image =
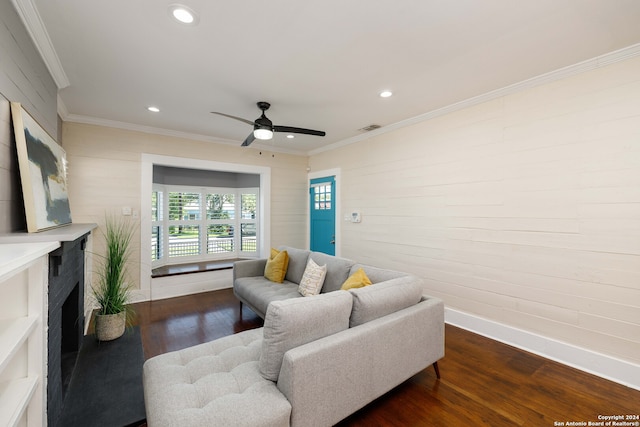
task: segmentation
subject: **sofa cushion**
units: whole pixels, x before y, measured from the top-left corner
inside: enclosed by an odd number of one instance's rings
[[[306,267],[309,255],[309,251],[291,247],[287,246],[281,246],[279,250],[286,250],[289,255],[289,266],[285,278],[286,280],[294,283],[299,284],[301,280]]]
[[[318,252],[311,252],[310,257],[312,259],[319,265],[327,265],[327,272],[322,290],[320,291],[323,293],[339,290],[344,282],[349,276],[350,269],[354,263],[352,260],[337,257]]]
[[[234,283],[234,293],[241,299],[247,302],[253,309],[257,310],[257,314],[264,318],[266,314],[268,306],[270,302],[279,300],[302,297],[298,291],[298,284],[286,281],[279,283],[272,282],[261,276],[245,277],[236,279]]]
[[[348,277],[346,281],[342,284],[341,289],[344,290],[348,290],[368,286],[372,284],[371,280],[367,276],[363,269],[359,268],[352,274]]]
[[[347,291],[338,291],[306,298],[297,298],[272,302],[268,307],[264,325],[264,336],[259,365],[260,371],[264,378],[277,381],[284,355],[288,350],[344,330],[348,329],[353,299]]]
[[[288,266],[289,262],[289,258],[287,250],[279,251],[275,249],[271,249],[271,253],[269,258],[266,263],[264,273],[264,277],[273,282],[280,283],[284,281]]]
[[[146,411],[148,424],[154,426],[174,426],[189,427],[217,425],[228,425],[252,427],[257,425],[284,426],[289,425],[291,406],[287,399],[281,394],[274,383],[265,379],[260,375],[258,367],[262,341],[262,328],[250,330],[177,351],[163,354],[150,359],[145,363],[143,379]]]
[[[298,289],[299,293],[304,296],[311,296],[319,294],[324,282],[327,269],[326,265],[320,266],[315,263],[312,259],[309,259]]]
[[[423,289],[420,281],[417,277],[409,275],[368,286],[349,290],[353,298],[353,307],[350,319],[350,327],[354,327],[403,309],[416,304],[421,300]]]

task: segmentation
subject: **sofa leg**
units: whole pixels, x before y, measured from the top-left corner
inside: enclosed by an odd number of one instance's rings
[[[239,303],[239,316],[241,320],[242,318],[242,314],[243,304],[241,300]]]
[[[436,362],[434,362],[433,365],[436,375],[437,379],[441,379],[440,371],[439,370],[438,363]]]

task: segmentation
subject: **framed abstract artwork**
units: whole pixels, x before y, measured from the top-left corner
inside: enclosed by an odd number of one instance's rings
[[[19,166],[28,232],[36,232],[72,223],[67,189],[66,166],[66,154],[62,147],[26,112],[19,102],[11,102],[11,109]]]

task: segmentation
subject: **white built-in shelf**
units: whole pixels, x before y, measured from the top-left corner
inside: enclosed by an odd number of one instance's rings
[[[6,277],[16,274],[22,269],[26,268],[29,263],[41,257],[46,255],[61,246],[59,242],[23,243],[4,244],[0,239],[0,282],[4,281]]]
[[[60,247],[60,241],[42,241],[26,243],[6,243],[0,239],[0,426],[42,426],[46,421],[46,367],[45,363],[46,343],[46,299],[48,271],[48,254]]]
[[[30,376],[0,384],[0,425],[12,427],[17,426],[19,422],[23,419],[23,416],[29,405],[39,384],[40,380],[39,376]]]
[[[37,322],[40,317],[35,315],[30,316],[9,319],[4,319],[0,320],[0,372],[2,372],[18,350],[37,326]]]

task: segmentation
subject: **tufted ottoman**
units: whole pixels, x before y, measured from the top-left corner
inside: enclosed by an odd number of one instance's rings
[[[211,342],[153,357],[144,364],[144,388],[148,427],[240,426],[289,426],[291,406],[288,400],[278,389],[273,381],[266,380],[259,372],[259,362],[263,338],[263,328],[258,328],[218,339]]]

